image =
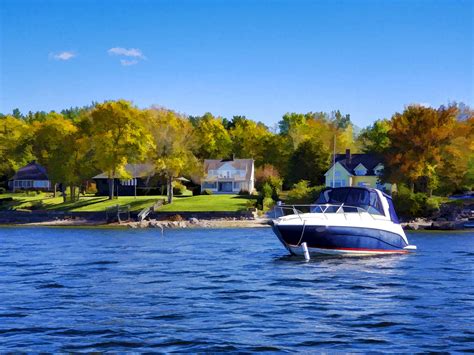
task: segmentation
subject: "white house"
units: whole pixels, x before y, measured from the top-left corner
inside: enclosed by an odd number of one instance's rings
[[[395,190],[396,186],[388,183],[382,183],[379,178],[382,174],[384,168],[383,164],[383,160],[381,156],[377,154],[351,154],[349,149],[347,149],[345,154],[336,154],[335,162],[325,174],[325,185],[331,187],[358,186],[373,187],[385,192],[390,193]]]
[[[254,189],[254,159],[213,160],[209,159],[204,161],[205,176],[201,182],[201,191],[208,189],[215,193],[239,193],[239,191],[248,191],[250,194]]]

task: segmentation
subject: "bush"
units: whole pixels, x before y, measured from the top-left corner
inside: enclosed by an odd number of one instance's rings
[[[266,212],[267,211],[271,209],[275,204],[275,201],[270,197],[265,197],[262,202],[262,210]]]
[[[247,190],[241,189],[238,194],[238,195],[242,196],[246,196],[250,195],[249,191]]]
[[[264,183],[257,198],[257,208],[263,210],[274,203],[274,202],[273,198],[272,200],[273,190],[269,183]]]
[[[286,202],[292,204],[310,204],[314,203],[317,199],[320,193],[326,186],[322,185],[311,187],[309,185],[309,181],[303,180],[293,185],[293,187],[288,193],[288,198]]]
[[[203,190],[201,194],[204,195],[211,195],[213,194],[212,190],[208,189],[204,189],[206,190]]]
[[[279,174],[277,169],[273,165],[265,164],[264,166],[256,169],[255,176],[255,184],[258,191],[262,190],[264,185],[267,184],[272,188],[272,197],[275,201],[279,199],[279,195],[282,189],[283,181]]]
[[[173,215],[168,218],[169,222],[170,221],[180,222],[184,220],[182,216],[178,214],[174,215]]]
[[[6,189],[4,187],[0,187],[0,194],[2,194],[6,193]]]
[[[393,195],[393,200],[397,214],[402,218],[406,220],[414,219],[420,217],[430,217],[439,211],[440,207],[438,198],[430,197],[423,193],[413,193],[405,186],[402,185],[398,187],[398,192]]]
[[[178,196],[182,195],[186,192],[187,188],[183,184],[178,181],[177,181],[173,183],[173,194]]]

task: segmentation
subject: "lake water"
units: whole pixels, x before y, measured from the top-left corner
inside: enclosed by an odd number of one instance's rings
[[[474,350],[474,233],[413,233],[408,235],[410,242],[418,246],[417,254],[363,258],[318,258],[308,263],[288,255],[270,229],[197,230],[168,230],[162,235],[156,230],[79,229],[55,228],[0,228],[0,351],[153,351],[172,352],[237,351],[252,352],[265,350],[299,352],[369,351],[412,352]]]

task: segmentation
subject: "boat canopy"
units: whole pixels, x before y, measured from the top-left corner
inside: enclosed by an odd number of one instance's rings
[[[361,208],[372,214],[385,215],[382,203],[379,196],[375,190],[362,187],[342,187],[338,188],[327,188],[321,192],[316,204],[327,204],[342,205],[344,212],[358,212],[356,207]],[[314,208],[313,212],[317,212]]]

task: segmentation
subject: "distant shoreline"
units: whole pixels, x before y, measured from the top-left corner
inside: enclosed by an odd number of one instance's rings
[[[147,220],[139,222],[135,221],[125,221],[121,223],[116,222],[112,223],[108,223],[105,221],[96,221],[76,219],[51,220],[47,221],[23,223],[10,223],[0,224],[0,226],[19,227],[79,227],[102,228],[118,228],[141,229],[153,228],[158,229],[162,229],[209,228],[266,228],[270,227],[270,220],[265,218],[260,218],[256,219],[206,219],[193,221],[185,220],[180,221],[162,220]]]

